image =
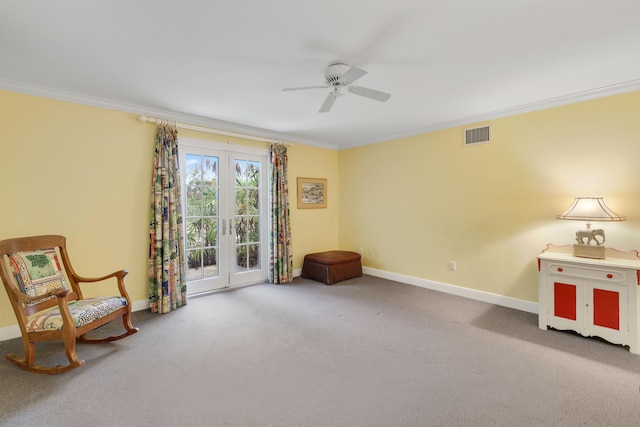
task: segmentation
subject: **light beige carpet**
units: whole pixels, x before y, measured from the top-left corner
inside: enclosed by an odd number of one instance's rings
[[[640,426],[640,358],[623,348],[566,332],[538,330],[536,315],[367,276],[330,286],[299,278],[290,286],[260,285],[188,300],[190,304],[168,315],[134,314],[134,323],[142,332],[115,343],[95,346],[78,344],[78,355],[86,360],[85,366],[55,377],[23,372],[8,362],[0,359],[0,425],[13,426],[516,426]],[[60,344],[40,344],[41,363],[65,363]],[[11,351],[22,354],[20,340],[0,341],[0,355]]]

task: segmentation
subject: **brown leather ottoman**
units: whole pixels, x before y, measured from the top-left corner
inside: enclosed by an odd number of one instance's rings
[[[331,251],[315,253],[305,255],[302,272],[302,277],[322,282],[329,285],[345,280],[362,276],[361,255],[355,252],[336,250]]]

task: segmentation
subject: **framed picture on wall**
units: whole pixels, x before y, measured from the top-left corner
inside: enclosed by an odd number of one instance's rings
[[[299,209],[314,208],[326,208],[327,204],[327,179],[297,177],[297,205]]]

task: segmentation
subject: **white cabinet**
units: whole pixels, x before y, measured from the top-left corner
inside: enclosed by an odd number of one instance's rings
[[[572,330],[584,336],[597,336],[615,344],[627,345],[632,353],[640,354],[639,302],[640,260],[636,251],[622,252],[607,248],[607,259],[594,259],[574,257],[567,248],[550,245],[538,258],[539,270],[539,328],[544,329],[551,327],[561,330]]]

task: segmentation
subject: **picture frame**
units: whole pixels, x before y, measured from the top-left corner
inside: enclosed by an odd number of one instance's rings
[[[298,209],[308,209],[327,208],[327,179],[315,178],[297,177],[297,205]]]

